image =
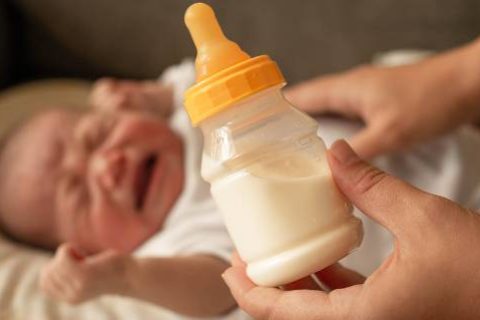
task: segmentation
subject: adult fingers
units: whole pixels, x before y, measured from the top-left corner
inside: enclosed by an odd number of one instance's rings
[[[274,320],[299,319],[307,320],[314,319],[322,319],[326,320],[341,319],[346,315],[342,314],[349,308],[337,308],[333,307],[330,300],[325,292],[308,290],[284,291],[274,288],[258,287],[248,279],[244,268],[238,267],[231,267],[223,275],[224,278],[239,306],[254,318],[259,320],[264,319]]]
[[[390,230],[398,238],[402,233],[409,234],[419,234],[418,225],[422,218],[423,208],[433,197],[406,183],[389,175],[360,159],[346,142],[342,140],[334,143],[327,155],[334,179],[340,190],[363,212]]]
[[[372,124],[365,127],[365,128],[356,134],[350,139],[350,143],[352,147],[359,156],[364,159],[371,159],[378,155],[391,151],[391,146],[385,143],[384,138],[384,132],[377,126]]]
[[[285,90],[285,96],[293,105],[306,112],[316,114],[328,112],[338,113],[348,116],[358,116],[357,112],[354,111],[350,102],[349,93],[350,80],[344,75],[333,75],[318,78],[301,83]]]
[[[348,287],[364,283],[366,278],[360,274],[354,271],[344,267],[337,263],[315,273],[319,280],[324,284],[330,289],[339,289]]]

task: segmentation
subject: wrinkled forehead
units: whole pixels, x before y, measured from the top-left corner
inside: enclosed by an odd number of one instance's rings
[[[44,223],[53,223],[54,186],[58,169],[58,157],[60,153],[61,141],[70,135],[78,118],[78,114],[59,110],[55,110],[36,115],[19,127],[6,143],[0,159],[0,211],[7,215],[12,215],[18,223],[28,223],[27,220],[36,219],[41,216]]]

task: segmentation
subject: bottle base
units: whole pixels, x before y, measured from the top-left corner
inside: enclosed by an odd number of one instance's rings
[[[353,217],[336,228],[326,233],[323,233],[289,250],[281,252],[282,253],[255,262],[249,263],[247,267],[247,274],[252,281],[259,286],[274,287],[290,283],[312,274],[334,263],[344,257],[360,244],[363,234],[361,221]]]

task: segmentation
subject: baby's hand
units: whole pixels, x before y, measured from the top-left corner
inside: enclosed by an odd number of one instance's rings
[[[130,257],[111,251],[105,251],[95,255],[86,257],[76,248],[72,244],[66,243],[59,247],[52,261],[45,267],[40,276],[40,287],[45,293],[53,298],[75,304],[81,303],[94,298],[103,294],[120,294],[125,290],[126,284],[125,270]]]
[[[102,111],[112,112],[129,110],[153,112],[162,116],[169,116],[173,107],[173,93],[171,87],[165,86],[153,81],[142,81],[120,80],[108,78],[104,78],[97,81],[93,86],[89,99],[91,105],[96,109]]]

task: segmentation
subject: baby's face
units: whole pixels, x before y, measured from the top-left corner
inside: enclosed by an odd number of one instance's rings
[[[19,129],[7,145],[0,166],[0,207],[3,222],[12,233],[27,238],[32,242],[39,241],[49,246],[68,241],[78,244],[88,252],[95,252],[109,248],[129,252],[143,242],[160,228],[167,214],[176,200],[183,186],[183,166],[182,143],[163,120],[137,112],[118,112],[114,114],[89,113],[79,114],[56,110],[35,117]]]

